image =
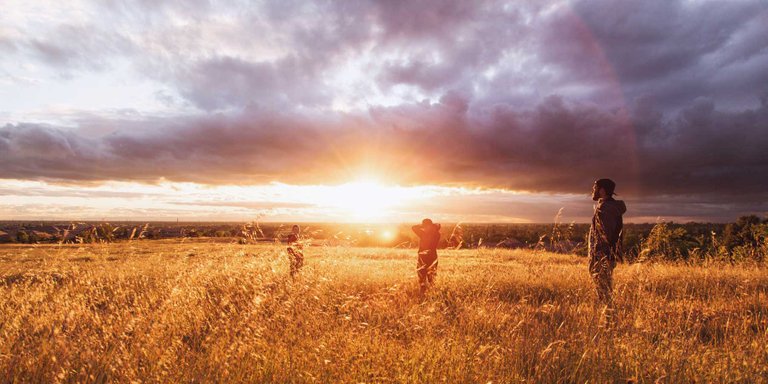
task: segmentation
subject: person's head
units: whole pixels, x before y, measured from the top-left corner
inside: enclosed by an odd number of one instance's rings
[[[440,224],[433,223],[432,219],[426,218],[422,220],[422,225],[421,223],[422,228],[426,229],[430,229],[431,228],[439,230],[440,228]]]
[[[615,190],[616,183],[610,179],[605,178],[596,180],[593,186],[592,195],[592,200],[596,201],[602,198],[606,198],[611,197],[615,194],[614,190]]]
[[[297,234],[297,236],[300,232],[300,228],[299,225],[293,225],[292,229],[292,233]]]

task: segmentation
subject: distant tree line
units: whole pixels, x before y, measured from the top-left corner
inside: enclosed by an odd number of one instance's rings
[[[626,261],[696,261],[717,259],[733,262],[744,260],[764,261],[768,247],[768,220],[750,214],[728,224],[691,222],[687,223],[661,222],[654,224],[625,224],[623,245]],[[274,223],[105,223],[0,222],[0,243],[89,243],[177,238],[228,238],[241,243],[250,243],[279,240],[291,226]],[[589,224],[565,224],[559,222],[552,224],[443,224],[441,248],[470,248],[489,247],[524,248],[545,251],[586,255]],[[418,242],[408,225],[302,223],[303,235],[319,245],[398,247],[413,247]]]

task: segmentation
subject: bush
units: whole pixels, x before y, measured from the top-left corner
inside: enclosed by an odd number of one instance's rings
[[[108,223],[102,223],[96,226],[95,234],[97,239],[102,242],[112,242],[115,240],[114,233],[116,229],[115,227]]]
[[[730,250],[740,246],[759,246],[760,238],[759,234],[761,225],[760,220],[756,215],[741,216],[735,223],[731,223],[726,226],[723,236],[725,245]]]
[[[688,255],[689,244],[686,240],[687,231],[683,228],[671,228],[668,223],[660,222],[653,227],[648,236],[642,243],[640,252],[638,256],[639,260],[660,260],[673,261],[687,259]]]
[[[29,243],[30,241],[30,239],[29,234],[28,234],[24,231],[18,231],[16,235],[16,241],[20,243]]]

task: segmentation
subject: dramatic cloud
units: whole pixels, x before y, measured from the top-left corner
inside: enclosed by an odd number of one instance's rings
[[[258,184],[277,181],[299,184],[343,183],[362,174],[375,174],[397,183],[461,185],[552,193],[582,193],[596,177],[614,177],[627,197],[719,204],[736,199],[758,210],[768,188],[768,22],[768,5],[763,1],[648,1],[635,3],[604,1],[503,2],[491,1],[367,1],[345,2],[296,1],[238,2],[78,2],[42,10],[23,2],[12,4],[0,19],[0,84],[10,84],[0,104],[0,178],[84,182],[115,180],[149,182],[163,180],[218,184]],[[61,109],[58,104],[98,102],[112,93],[124,95],[119,100],[137,99],[114,110]],[[40,105],[8,97],[13,93],[40,96]],[[43,91],[47,84],[55,84],[53,92]]]
[[[758,193],[768,188],[767,179],[754,176],[768,173],[768,106],[734,113],[717,111],[711,101],[699,100],[668,119],[645,103],[636,107],[634,116],[623,110],[608,112],[593,105],[569,104],[553,95],[533,109],[519,111],[506,104],[482,111],[469,110],[466,98],[450,93],[437,103],[424,103],[372,109],[366,114],[287,115],[253,108],[232,116],[218,115],[200,118],[113,123],[119,129],[99,138],[86,138],[71,129],[31,125],[10,125],[0,128],[0,145],[4,160],[0,178],[45,178],[79,180],[166,180],[211,183],[261,183],[276,180],[298,183],[342,182],[366,172],[383,174],[404,183],[451,183],[553,192],[581,192],[596,175],[608,175],[622,181],[627,192],[647,194],[737,194]]]
[[[766,84],[768,73],[764,69],[768,63],[768,40],[756,37],[768,34],[768,8],[764,2],[741,2],[737,4],[713,1],[693,2],[652,0],[625,4],[608,1],[577,2],[575,9],[607,56],[629,98],[652,95],[667,109],[684,106],[698,97],[713,97],[720,103],[731,107],[753,103],[758,91],[754,84]]]

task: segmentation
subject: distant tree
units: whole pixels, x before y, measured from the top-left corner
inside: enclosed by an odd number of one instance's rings
[[[641,260],[666,260],[670,261],[687,259],[689,246],[686,239],[687,233],[685,229],[681,227],[675,227],[670,224],[664,222],[660,222],[653,227],[645,240],[642,244],[640,252],[638,256]]]
[[[20,231],[16,233],[16,241],[20,243],[29,243],[30,239],[29,235],[24,231]]]
[[[96,228],[95,234],[98,239],[102,242],[114,242],[114,234],[115,228],[111,224],[107,223],[100,223]]]
[[[750,246],[755,247],[759,245],[759,236],[757,236],[761,222],[760,218],[757,215],[741,216],[735,223],[729,223],[724,230],[723,241],[727,248],[731,250],[739,246]]]

